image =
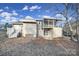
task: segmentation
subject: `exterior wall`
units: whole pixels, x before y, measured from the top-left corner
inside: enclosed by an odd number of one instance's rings
[[[52,40],[53,33],[53,29],[44,29],[44,35],[45,39]]]
[[[41,36],[48,40],[52,40],[53,38],[62,37],[62,28],[61,27],[57,27],[53,26],[56,25],[52,19],[52,21],[50,20],[46,20],[47,22],[45,24],[45,20],[41,21],[37,21],[38,25],[38,30],[37,28],[38,32],[38,36]]]
[[[13,27],[11,28],[7,28],[7,34],[8,38],[13,38],[15,37],[11,37],[12,33],[14,32],[14,28]]]
[[[48,30],[46,29],[43,30],[48,33],[46,34],[44,34],[44,38],[48,40],[53,40],[53,38],[56,38],[64,36],[62,34],[62,28],[58,27],[54,27]]]
[[[22,25],[21,24],[13,25],[13,28],[18,32],[18,31],[21,32],[23,37],[26,37],[26,35],[33,36],[33,37],[36,37],[38,35],[38,36],[41,36],[49,40],[53,39],[53,38],[62,37],[62,28],[53,26],[54,24],[52,21],[51,22],[48,22],[47,26],[45,27],[43,25],[45,25],[43,21],[37,21],[37,23],[36,22],[23,22]],[[50,25],[50,27],[48,25]],[[47,34],[44,34],[47,33]],[[51,24],[50,24],[51,23]]]
[[[13,25],[13,27],[16,31],[20,31],[21,33],[22,29],[22,25]]]
[[[20,35],[22,32],[22,25],[13,25],[13,27],[9,28],[7,28],[7,34],[8,38],[14,38],[22,35]]]
[[[37,35],[40,36],[44,36],[44,30],[42,28],[42,21],[37,21]]]
[[[53,30],[53,38],[62,37],[63,36],[62,33],[62,28],[58,27],[54,27]]]
[[[22,31],[23,29],[22,33],[23,37],[26,37],[26,35],[33,35],[31,36],[36,37],[36,32],[37,32],[36,28],[36,24],[30,23],[23,23],[23,26]]]

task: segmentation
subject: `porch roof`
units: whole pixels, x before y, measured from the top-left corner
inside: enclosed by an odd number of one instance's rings
[[[59,21],[63,21],[61,19],[53,18],[42,18],[45,20],[52,20]]]

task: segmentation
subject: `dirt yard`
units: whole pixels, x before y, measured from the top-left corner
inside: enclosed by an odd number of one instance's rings
[[[78,44],[66,38],[57,38],[53,40],[49,41],[51,40],[46,40],[43,38],[42,37],[36,38],[29,37],[23,38],[22,37],[20,38],[9,39],[4,37],[3,39],[0,38],[0,54],[2,56],[69,56],[67,55],[72,56],[79,55],[78,53],[79,49],[78,48]],[[3,36],[0,36],[1,37]]]

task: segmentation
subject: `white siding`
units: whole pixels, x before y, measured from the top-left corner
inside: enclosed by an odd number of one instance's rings
[[[53,30],[53,38],[62,37],[62,28],[58,27],[54,27]]]
[[[13,26],[16,31],[20,31],[21,33],[22,29],[22,25],[13,25]]]
[[[38,25],[38,36],[44,36],[44,30],[42,28],[42,22],[41,21],[37,21]]]
[[[36,24],[28,23],[23,23],[23,32],[22,32],[24,37],[27,37],[25,36],[29,34],[34,36],[35,38],[36,36],[36,32],[37,32],[36,28]]]
[[[19,33],[23,32],[22,31],[22,25],[13,25],[13,27],[11,28],[7,28],[7,32],[8,38],[11,38],[18,37]]]

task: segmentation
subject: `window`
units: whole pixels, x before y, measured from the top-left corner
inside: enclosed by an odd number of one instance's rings
[[[44,35],[48,35],[48,30],[44,30]]]

